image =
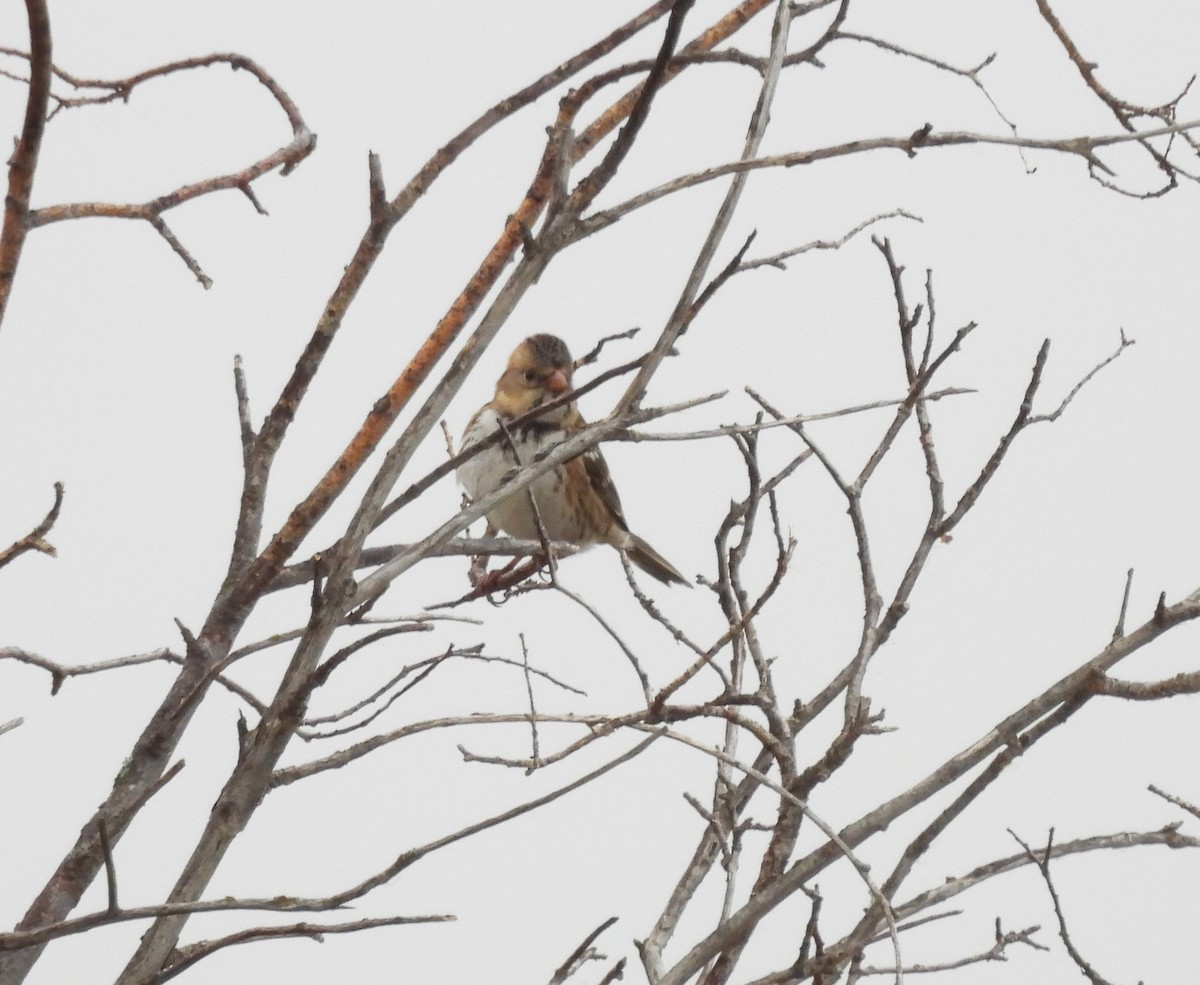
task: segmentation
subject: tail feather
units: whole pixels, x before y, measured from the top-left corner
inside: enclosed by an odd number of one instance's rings
[[[647,543],[635,535],[631,535],[631,542],[625,550],[631,561],[649,575],[666,584],[678,584],[690,586],[690,582],[671,564]]]

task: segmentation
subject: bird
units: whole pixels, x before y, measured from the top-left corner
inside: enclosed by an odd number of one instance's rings
[[[537,505],[537,516],[525,489],[499,502],[487,515],[489,531],[499,530],[517,539],[539,539],[538,516],[548,539],[582,545],[605,543],[624,551],[632,562],[649,575],[666,584],[690,584],[683,575],[644,540],[630,531],[606,461],[598,447],[592,447],[543,475],[527,487]],[[507,428],[521,416],[567,393],[571,389],[574,365],[568,346],[558,336],[542,333],[527,337],[514,349],[496,385],[494,397],[473,415],[463,433],[461,451],[492,438],[502,425]],[[501,439],[462,463],[457,470],[457,478],[473,501],[496,491],[518,469],[533,462],[586,425],[574,400],[511,428],[510,439]]]

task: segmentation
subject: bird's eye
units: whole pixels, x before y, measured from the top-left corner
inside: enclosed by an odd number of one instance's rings
[[[524,380],[528,383],[534,383],[537,379],[537,373],[533,370],[527,370],[522,373]]]

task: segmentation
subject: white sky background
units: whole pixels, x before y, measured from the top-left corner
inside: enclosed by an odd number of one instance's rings
[[[253,57],[285,87],[319,138],[316,152],[285,180],[273,174],[255,184],[268,219],[234,193],[200,199],[166,218],[215,283],[207,292],[146,224],[100,220],[57,224],[31,233],[0,340],[0,541],[11,542],[45,513],[56,479],[67,486],[54,559],[28,555],[0,573],[0,640],[72,664],[181,644],[172,619],[198,627],[224,572],[241,476],[230,366],[243,355],[256,421],[278,393],[366,223],[366,153],[379,152],[390,194],[467,121],[645,6],[645,0],[490,4],[174,3],[53,3],[55,63],[82,76],[119,77],[172,59],[222,50]],[[1126,333],[1138,343],[1090,383],[1059,422],[1029,431],[952,543],[936,550],[910,613],[877,663],[868,691],[898,732],[862,742],[849,768],[812,805],[838,828],[916,779],[1106,643],[1112,632],[1126,569],[1136,568],[1129,625],[1197,587],[1197,250],[1200,198],[1191,184],[1159,201],[1124,199],[1088,180],[1081,161],[1007,150],[963,148],[884,153],[752,177],[718,265],[756,228],[755,256],[842,234],[866,217],[902,207],[925,220],[886,222],[914,302],[933,267],[941,339],[971,319],[981,324],[940,382],[979,389],[933,409],[949,494],[961,492],[1012,418],[1042,338],[1054,339],[1039,408],[1045,412]],[[430,858],[366,900],[353,915],[456,912],[459,923],[231,949],[189,971],[187,981],[378,981],[541,981],[607,915],[622,917],[599,945],[642,980],[629,940],[647,932],[699,831],[681,790],[709,799],[711,761],[679,749],[655,748],[627,769],[536,815]],[[843,248],[736,278],[696,323],[649,393],[652,405],[728,388],[725,402],[651,427],[676,431],[754,417],[746,383],[794,414],[900,395],[904,375],[884,262],[864,235]],[[524,192],[555,104],[547,98],[477,143],[399,226],[348,317],[276,464],[269,529],[317,479],[456,294]],[[395,746],[339,772],[273,793],[228,857],[206,895],[318,895],[364,877],[410,846],[549,789],[616,753],[623,743],[537,776],[459,762],[456,741],[480,753],[525,755],[528,733],[449,734]],[[913,892],[1015,849],[1006,827],[1033,841],[1157,827],[1182,815],[1144,790],[1149,781],[1198,802],[1196,699],[1142,707],[1098,700],[990,790],[910,879]],[[0,667],[0,722],[24,715],[25,725],[0,739],[0,926],[14,924],[93,809],[172,676],[164,666],[71,681],[51,700],[45,673]],[[47,131],[33,202],[135,201],[246,163],[287,140],[286,121],[249,77],[218,68],[150,84],[124,105],[60,113]],[[599,336],[639,325],[651,339],[669,313],[725,186],[716,184],[665,200],[559,257],[510,322],[448,416],[454,433],[485,398],[511,346],[531,331],[554,331],[583,353]],[[1034,4],[855,1],[848,25],[967,67],[1000,52],[985,75],[1000,106],[1028,137],[1117,132],[1037,16]],[[813,67],[786,72],[764,150],[776,152],[919,129],[1005,131],[983,96],[967,82],[844,43]],[[1198,857],[1151,850],[1061,863],[1054,873],[1082,950],[1113,982],[1194,981]],[[761,625],[785,692],[807,697],[854,651],[861,611],[852,541],[840,496],[811,462],[783,496],[784,518],[799,541],[795,570]],[[523,629],[535,663],[589,691],[583,700],[539,691],[542,709],[628,710],[640,697],[623,659],[566,600],[540,592],[503,607],[470,606],[486,623],[410,638],[362,663],[369,676],[461,643],[516,657]],[[713,572],[712,531],[745,482],[731,441],[607,446],[632,525],[685,572]],[[138,819],[116,851],[123,904],[154,902],[168,890],[236,753],[236,701],[214,693],[179,748],[188,766]],[[738,154],[759,81],[744,67],[691,70],[660,94],[640,143],[600,204]],[[1200,66],[1200,8],[1183,0],[1156,0],[1120,16],[1113,6],[1061,0],[1054,8],[1111,91],[1146,105],[1169,100]],[[1052,956],[1017,950],[1007,964],[954,972],[955,983],[1072,979],[1039,880],[1027,869],[967,898],[968,914],[906,938],[906,959],[934,960],[987,948],[997,913],[1009,930],[1040,923]],[[886,596],[926,515],[920,458],[911,433],[866,500]],[[651,673],[665,682],[690,659],[633,607],[613,553],[599,550],[564,563],[563,576],[629,632]],[[459,665],[388,712],[387,727],[442,712],[524,710],[521,676]],[[140,930],[126,927],[53,945],[30,982],[105,982],[121,968]],[[407,613],[465,591],[465,560],[431,561],[396,586],[381,609]],[[1119,669],[1121,677],[1159,678],[1194,666],[1195,631],[1184,630]],[[388,541],[414,540],[457,509],[459,491],[446,481],[387,528]],[[855,469],[887,418],[879,416],[813,429],[837,461]],[[707,591],[658,593],[669,615],[705,639],[720,615]],[[274,598],[252,619],[245,641],[295,626],[304,608]],[[26,46],[23,4],[0,5],[0,44]],[[808,913],[798,902],[771,920],[788,955]],[[1109,156],[1134,189],[1156,180],[1147,164],[1127,152]],[[911,822],[861,853],[885,873]],[[25,92],[0,79],[2,119],[17,133]],[[765,459],[780,464],[799,451],[794,435],[763,437]],[[265,689],[286,653],[241,669],[246,684]],[[251,922],[217,918],[190,923],[185,942]],[[304,547],[313,551],[337,535],[350,507],[339,508]],[[700,0],[684,32],[692,37],[723,5]],[[436,434],[404,485],[445,456]],[[606,387],[584,403],[587,416],[601,416],[620,390]],[[857,915],[857,895],[826,906],[831,923]],[[769,14],[735,43],[762,50]],[[657,29],[610,63],[654,52]],[[363,686],[361,677],[318,705],[325,712]],[[827,898],[851,882],[833,870],[821,882]],[[635,354],[629,343],[607,349],[610,366]],[[1190,96],[1180,117],[1200,118],[1200,95]],[[104,905],[99,884],[81,910]]]

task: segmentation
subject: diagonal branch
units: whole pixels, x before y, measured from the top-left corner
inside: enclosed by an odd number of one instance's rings
[[[56,550],[45,538],[57,520],[61,509],[64,493],[64,488],[62,482],[56,482],[54,486],[55,494],[54,502],[45,517],[27,534],[8,547],[0,550],[0,568],[10,563],[22,554],[32,550],[46,554],[52,557],[56,556]]]
[[[8,164],[9,171],[3,221],[0,231],[0,323],[6,311],[24,244],[30,225],[30,201],[46,119],[52,76],[52,42],[47,0],[25,0],[30,40],[30,78],[22,130]]]
[[[1059,926],[1059,935],[1071,959],[1093,985],[1111,985],[1111,983],[1096,971],[1077,949],[1069,933],[1061,903],[1050,873],[1050,863],[1052,852],[1054,832],[1053,827],[1049,833],[1046,846],[1040,860],[1027,843],[1010,830],[1013,837],[1021,846],[1030,860],[1039,870],[1051,899]]]

